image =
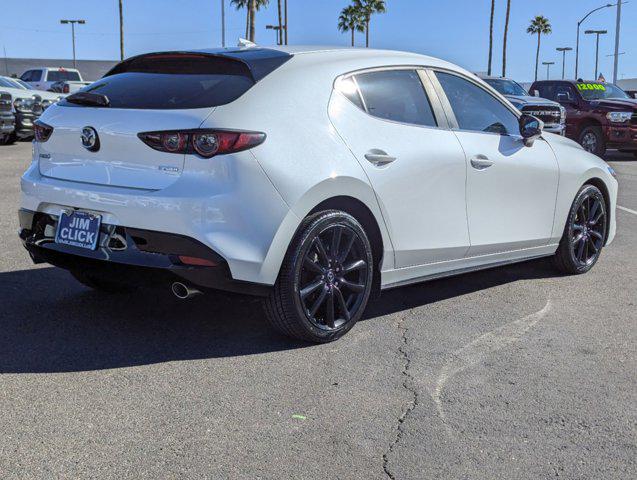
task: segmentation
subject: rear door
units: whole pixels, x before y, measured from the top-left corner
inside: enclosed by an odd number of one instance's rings
[[[338,80],[330,105],[330,116],[335,127],[352,151],[365,171],[375,191],[389,231],[395,252],[395,266],[400,268],[463,258],[469,247],[465,197],[466,165],[462,149],[455,135],[447,129],[446,119],[435,93],[423,72],[412,67],[368,71],[346,76]]]
[[[532,147],[525,146],[519,134],[518,116],[507,106],[478,83],[466,77],[450,72],[438,71],[430,75],[442,98],[456,134],[466,153],[468,165],[467,188],[467,206],[471,246],[469,256],[487,255],[547,245],[551,238],[558,184],[558,166],[554,153],[546,141],[542,139],[536,140]]]

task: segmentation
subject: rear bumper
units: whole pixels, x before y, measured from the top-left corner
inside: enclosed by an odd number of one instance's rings
[[[160,190],[148,190],[75,182],[47,177],[40,173],[39,162],[40,146],[34,142],[34,160],[21,179],[21,209],[57,216],[65,209],[79,209],[100,215],[104,224],[177,235],[194,239],[220,255],[227,263],[233,279],[259,284],[274,285],[279,272],[280,262],[277,254],[286,249],[299,223],[249,151],[203,161],[197,158],[187,159],[183,173],[170,186]]]
[[[142,286],[169,286],[172,282],[179,281],[203,289],[214,289],[263,296],[270,292],[270,286],[233,280],[226,261],[220,255],[194,239],[178,235],[104,224],[101,226],[97,250],[91,250],[65,245],[55,244],[54,239],[57,222],[57,216],[21,209],[19,213],[20,229],[19,234],[24,246],[35,263],[48,263],[67,270],[89,271],[121,283]],[[210,261],[215,266],[198,266],[186,265],[179,259],[181,255]]]

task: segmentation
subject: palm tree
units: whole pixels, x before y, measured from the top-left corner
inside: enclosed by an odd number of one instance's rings
[[[231,0],[232,5],[238,10],[246,7],[246,32],[245,36],[249,41],[254,42],[255,40],[255,20],[256,12],[269,4],[269,0]]]
[[[341,32],[351,32],[351,46],[355,46],[355,32],[365,32],[365,24],[364,19],[361,13],[354,5],[350,5],[342,10],[338,23],[338,30]]]
[[[386,13],[386,4],[385,0],[354,0],[354,7],[360,11],[364,21],[365,26],[366,38],[366,47],[369,47],[369,28],[371,16],[376,13]]]
[[[533,18],[528,28],[527,29],[527,33],[535,35],[537,33],[538,39],[536,56],[535,77],[536,82],[538,78],[539,57],[541,42],[541,36],[553,33],[551,25],[549,21],[546,17],[540,15]]]
[[[489,43],[488,66],[488,75],[490,76],[492,72],[492,61],[493,39],[494,13],[495,13],[495,0],[491,0],[491,9],[490,22]]]
[[[503,44],[503,54],[502,73],[502,77],[506,77],[507,55],[507,48],[508,32],[510,16],[511,0],[507,0],[507,5],[505,21],[505,26]]]

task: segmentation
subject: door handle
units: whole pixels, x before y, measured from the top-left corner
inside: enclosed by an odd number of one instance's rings
[[[376,166],[383,166],[393,162],[398,158],[388,155],[384,150],[373,149],[364,155],[368,161]]]
[[[484,170],[490,167],[495,163],[492,161],[487,157],[483,155],[478,155],[470,159],[472,167],[476,169],[477,170]]]

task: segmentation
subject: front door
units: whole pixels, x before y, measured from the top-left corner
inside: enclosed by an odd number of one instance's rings
[[[467,206],[471,247],[469,253],[471,257],[519,250],[547,245],[552,236],[552,232],[558,184],[557,160],[546,140],[537,139],[531,147],[525,146],[519,134],[519,120],[512,110],[478,83],[452,73],[436,72],[435,76],[444,94],[444,100],[454,119],[455,132],[463,147],[467,157],[468,170],[467,183]]]

